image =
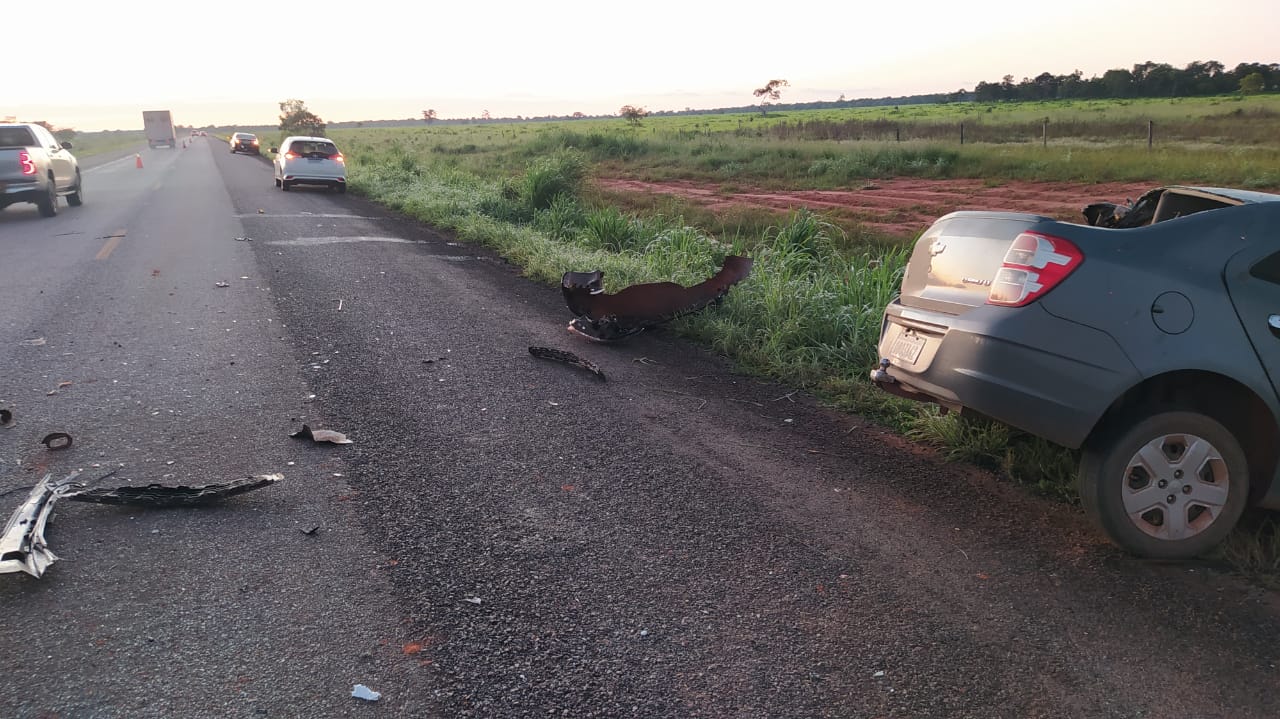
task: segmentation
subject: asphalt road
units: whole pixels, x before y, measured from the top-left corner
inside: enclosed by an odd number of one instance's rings
[[[944,464],[865,420],[828,411],[791,389],[734,373],[725,361],[659,330],[611,347],[586,344],[563,331],[568,315],[555,289],[531,283],[489,252],[461,244],[353,196],[273,189],[269,164],[208,139],[187,149],[143,151],[143,170],[128,157],[86,172],[86,204],[45,221],[29,204],[0,211],[0,407],[12,408],[19,424],[0,431],[0,492],[83,468],[87,477],[116,470],[103,484],[197,484],[278,471],[286,480],[211,508],[148,511],[62,502],[46,536],[61,559],[41,578],[0,575],[0,717],[38,717],[1273,717],[1280,702],[1280,607],[1276,595],[1203,564],[1152,564],[1121,556],[1071,508],[1028,497],[976,470]],[[528,355],[531,344],[570,350],[600,365],[609,381]],[[304,422],[347,433],[355,444],[326,447],[287,437]],[[75,436],[71,450],[50,453],[37,441],[52,430]],[[358,682],[384,694],[375,705],[349,697]],[[6,516],[25,494],[0,494]]]

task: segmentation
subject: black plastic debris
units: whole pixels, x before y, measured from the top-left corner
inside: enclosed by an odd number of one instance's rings
[[[269,474],[242,478],[226,482],[195,486],[169,486],[158,484],[142,486],[124,486],[110,489],[102,488],[88,489],[66,495],[67,499],[84,502],[119,505],[134,505],[154,507],[182,507],[199,506],[219,501],[226,498],[265,487],[283,479],[283,474]]]
[[[685,287],[673,282],[648,283],[630,286],[614,294],[606,294],[603,290],[603,272],[566,272],[562,278],[562,292],[569,309],[576,316],[569,324],[568,330],[593,341],[612,342],[633,335],[645,329],[700,310],[722,299],[731,287],[749,277],[753,262],[751,258],[742,256],[727,256],[720,270],[708,280],[691,287]]]
[[[530,346],[528,351],[532,356],[564,363],[581,368],[593,373],[602,381],[607,381],[606,376],[598,366],[591,362],[583,359],[572,353],[551,348]]]
[[[0,408],[0,428],[5,428],[5,429],[13,427],[16,423],[12,410]]]
[[[314,430],[304,423],[302,428],[296,432],[289,434],[290,437],[297,438],[310,439],[317,443],[350,444],[354,443],[344,434],[336,431],[319,429]]]
[[[67,449],[73,445],[73,438],[68,433],[62,432],[55,432],[47,435],[39,441],[51,451],[58,451]]]

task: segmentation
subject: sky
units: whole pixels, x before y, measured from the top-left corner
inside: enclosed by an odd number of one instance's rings
[[[781,103],[972,90],[978,82],[1082,71],[1086,78],[1149,60],[1181,67],[1195,60],[1216,60],[1231,68],[1241,62],[1280,62],[1280,3],[1275,0],[1173,0],[1151,1],[1093,0],[1047,3],[1007,0],[872,2],[852,0],[653,0],[625,3],[596,0],[499,0],[432,3],[409,0],[258,0],[250,3],[186,5],[148,0],[61,0],[25,32],[50,38],[27,46],[50,50],[43,62],[11,67],[0,86],[0,115],[85,130],[140,129],[142,109],[169,109],[182,125],[274,125],[283,99],[297,98],[328,122],[418,117],[430,108],[441,118],[498,117],[615,113],[626,103],[656,111],[741,106],[756,102],[750,91],[777,77],[788,81]]]

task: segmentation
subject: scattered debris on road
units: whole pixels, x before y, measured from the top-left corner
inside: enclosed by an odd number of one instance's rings
[[[462,600],[468,603],[476,605],[480,605],[484,602],[480,597],[466,597]]]
[[[55,502],[67,488],[52,482],[52,474],[47,474],[32,490],[25,502],[16,509],[7,522],[0,537],[0,573],[24,572],[38,579],[48,566],[59,559],[48,547],[42,534]]]
[[[198,506],[266,486],[283,479],[281,474],[260,475],[225,482],[193,487],[181,486],[175,487],[153,484],[144,487],[126,486],[114,488],[87,488],[86,484],[75,481],[81,472],[77,471],[56,483],[49,473],[33,487],[25,502],[14,511],[0,535],[0,573],[24,572],[39,579],[48,566],[60,558],[47,546],[43,533],[56,501],[63,498],[76,501],[106,504],[121,504],[154,507],[183,507]],[[94,481],[111,476],[112,471]]]
[[[336,431],[319,429],[313,430],[307,424],[303,424],[302,428],[296,432],[290,434],[289,436],[295,438],[311,439],[315,442],[319,443],[326,442],[334,444],[352,444],[353,442],[344,434]]]
[[[687,288],[671,281],[628,286],[615,294],[605,294],[603,290],[603,272],[566,272],[562,278],[562,291],[567,305],[575,317],[569,324],[568,330],[593,341],[612,342],[633,335],[645,329],[700,310],[722,299],[731,287],[749,276],[754,261],[749,257],[731,255],[726,257],[720,271],[706,281]]]
[[[20,341],[18,345],[27,346],[42,346],[46,344],[46,341],[44,337],[38,337],[40,338],[29,339]]]
[[[16,422],[12,411],[8,409],[0,408],[0,428],[8,429],[15,426]]]
[[[315,536],[322,525],[316,525],[309,529],[299,529],[299,531],[305,535],[310,536]]]
[[[51,451],[58,451],[67,449],[73,444],[73,438],[68,433],[62,432],[55,432],[47,435],[39,441]]]
[[[226,288],[230,286],[229,282],[221,281],[217,281],[214,286],[220,288]]]
[[[602,381],[607,381],[605,374],[598,366],[591,362],[583,359],[572,353],[551,348],[530,346],[527,351],[534,357],[556,361],[579,367],[593,373]]]
[[[236,241],[243,242],[251,242],[252,238],[245,236],[241,237],[232,238]],[[259,209],[259,213],[263,212]]]
[[[353,687],[352,697],[368,701],[378,701],[382,695],[378,692],[374,691],[362,684],[358,684]]]

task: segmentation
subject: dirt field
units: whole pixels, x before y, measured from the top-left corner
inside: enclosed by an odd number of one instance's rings
[[[651,182],[601,177],[595,181],[602,189],[619,192],[678,195],[708,209],[721,210],[736,206],[764,207],[784,211],[805,207],[855,220],[869,229],[889,235],[907,237],[916,235],[938,217],[954,210],[980,209],[1028,212],[1071,221],[1082,221],[1082,207],[1092,202],[1134,200],[1153,185],[1149,184],[1116,183],[1082,184],[1054,182],[1006,182],[993,186],[985,180],[969,179],[946,180],[894,179],[869,182],[860,188],[847,190],[773,191],[747,189],[727,191],[717,185],[686,182]]]

